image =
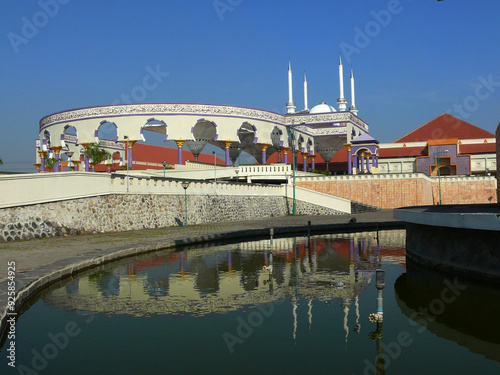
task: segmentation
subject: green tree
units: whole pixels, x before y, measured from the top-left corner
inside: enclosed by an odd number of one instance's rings
[[[112,156],[111,155],[110,153],[100,148],[98,144],[94,143],[92,143],[87,146],[87,148],[84,153],[84,156],[88,158],[94,170],[95,166],[101,163]]]
[[[3,163],[2,159],[0,157],[0,165],[4,164]]]
[[[51,158],[47,157],[45,159],[45,166],[46,170],[50,170],[49,171],[53,169],[56,163],[56,159],[55,158]]]

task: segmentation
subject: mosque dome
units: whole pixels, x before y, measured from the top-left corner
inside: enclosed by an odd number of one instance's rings
[[[324,102],[321,102],[321,103],[315,106],[311,109],[309,113],[311,114],[326,113],[336,112],[335,108],[329,105]]]

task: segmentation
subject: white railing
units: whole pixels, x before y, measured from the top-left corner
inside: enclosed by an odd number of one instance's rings
[[[323,193],[300,187],[295,187],[295,199],[297,200],[335,210],[345,213],[351,213],[351,201],[347,199]],[[293,186],[289,184],[286,187],[285,194],[289,199],[293,199]]]

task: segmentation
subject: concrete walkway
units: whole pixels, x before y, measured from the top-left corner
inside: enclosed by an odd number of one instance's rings
[[[173,227],[125,232],[40,239],[36,240],[0,243],[0,338],[6,326],[7,311],[8,262],[15,262],[16,297],[16,312],[26,300],[45,287],[55,282],[84,270],[101,265],[114,260],[162,249],[216,241],[238,241],[246,238],[269,236],[269,228],[274,228],[275,237],[297,233],[301,236],[306,235],[308,222],[311,221],[312,233],[327,232],[344,232],[396,228],[404,228],[404,224],[394,219],[392,209],[351,215],[311,216],[293,216],[266,218],[255,220],[216,223],[184,227]],[[348,223],[353,217],[357,219],[355,223]]]

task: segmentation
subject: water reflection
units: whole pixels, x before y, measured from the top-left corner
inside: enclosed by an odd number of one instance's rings
[[[347,318],[351,307],[356,311],[355,332],[360,330],[359,302],[358,295],[371,282],[372,274],[380,265],[385,252],[384,262],[397,262],[404,265],[404,231],[381,232],[380,242],[376,233],[326,235],[307,238],[290,238],[247,242],[201,249],[176,252],[166,252],[158,256],[137,260],[131,263],[119,265],[77,280],[63,288],[54,291],[45,297],[46,302],[60,309],[73,309],[110,314],[127,314],[135,316],[145,316],[163,314],[202,316],[213,313],[225,313],[239,309],[245,306],[273,302],[288,296],[293,307],[292,314],[296,314],[298,301],[305,298],[308,302],[308,321],[312,325],[314,300],[327,304],[338,303],[344,311],[346,338],[349,333]]]
[[[446,277],[410,262],[407,266],[407,272],[402,274],[396,281],[394,286],[397,302],[402,312],[412,320],[419,328],[419,333],[427,329],[438,336],[455,342],[467,348],[473,352],[481,354],[490,359],[500,361],[500,323],[498,319],[500,315],[500,290],[489,285],[474,283],[453,277]]]

